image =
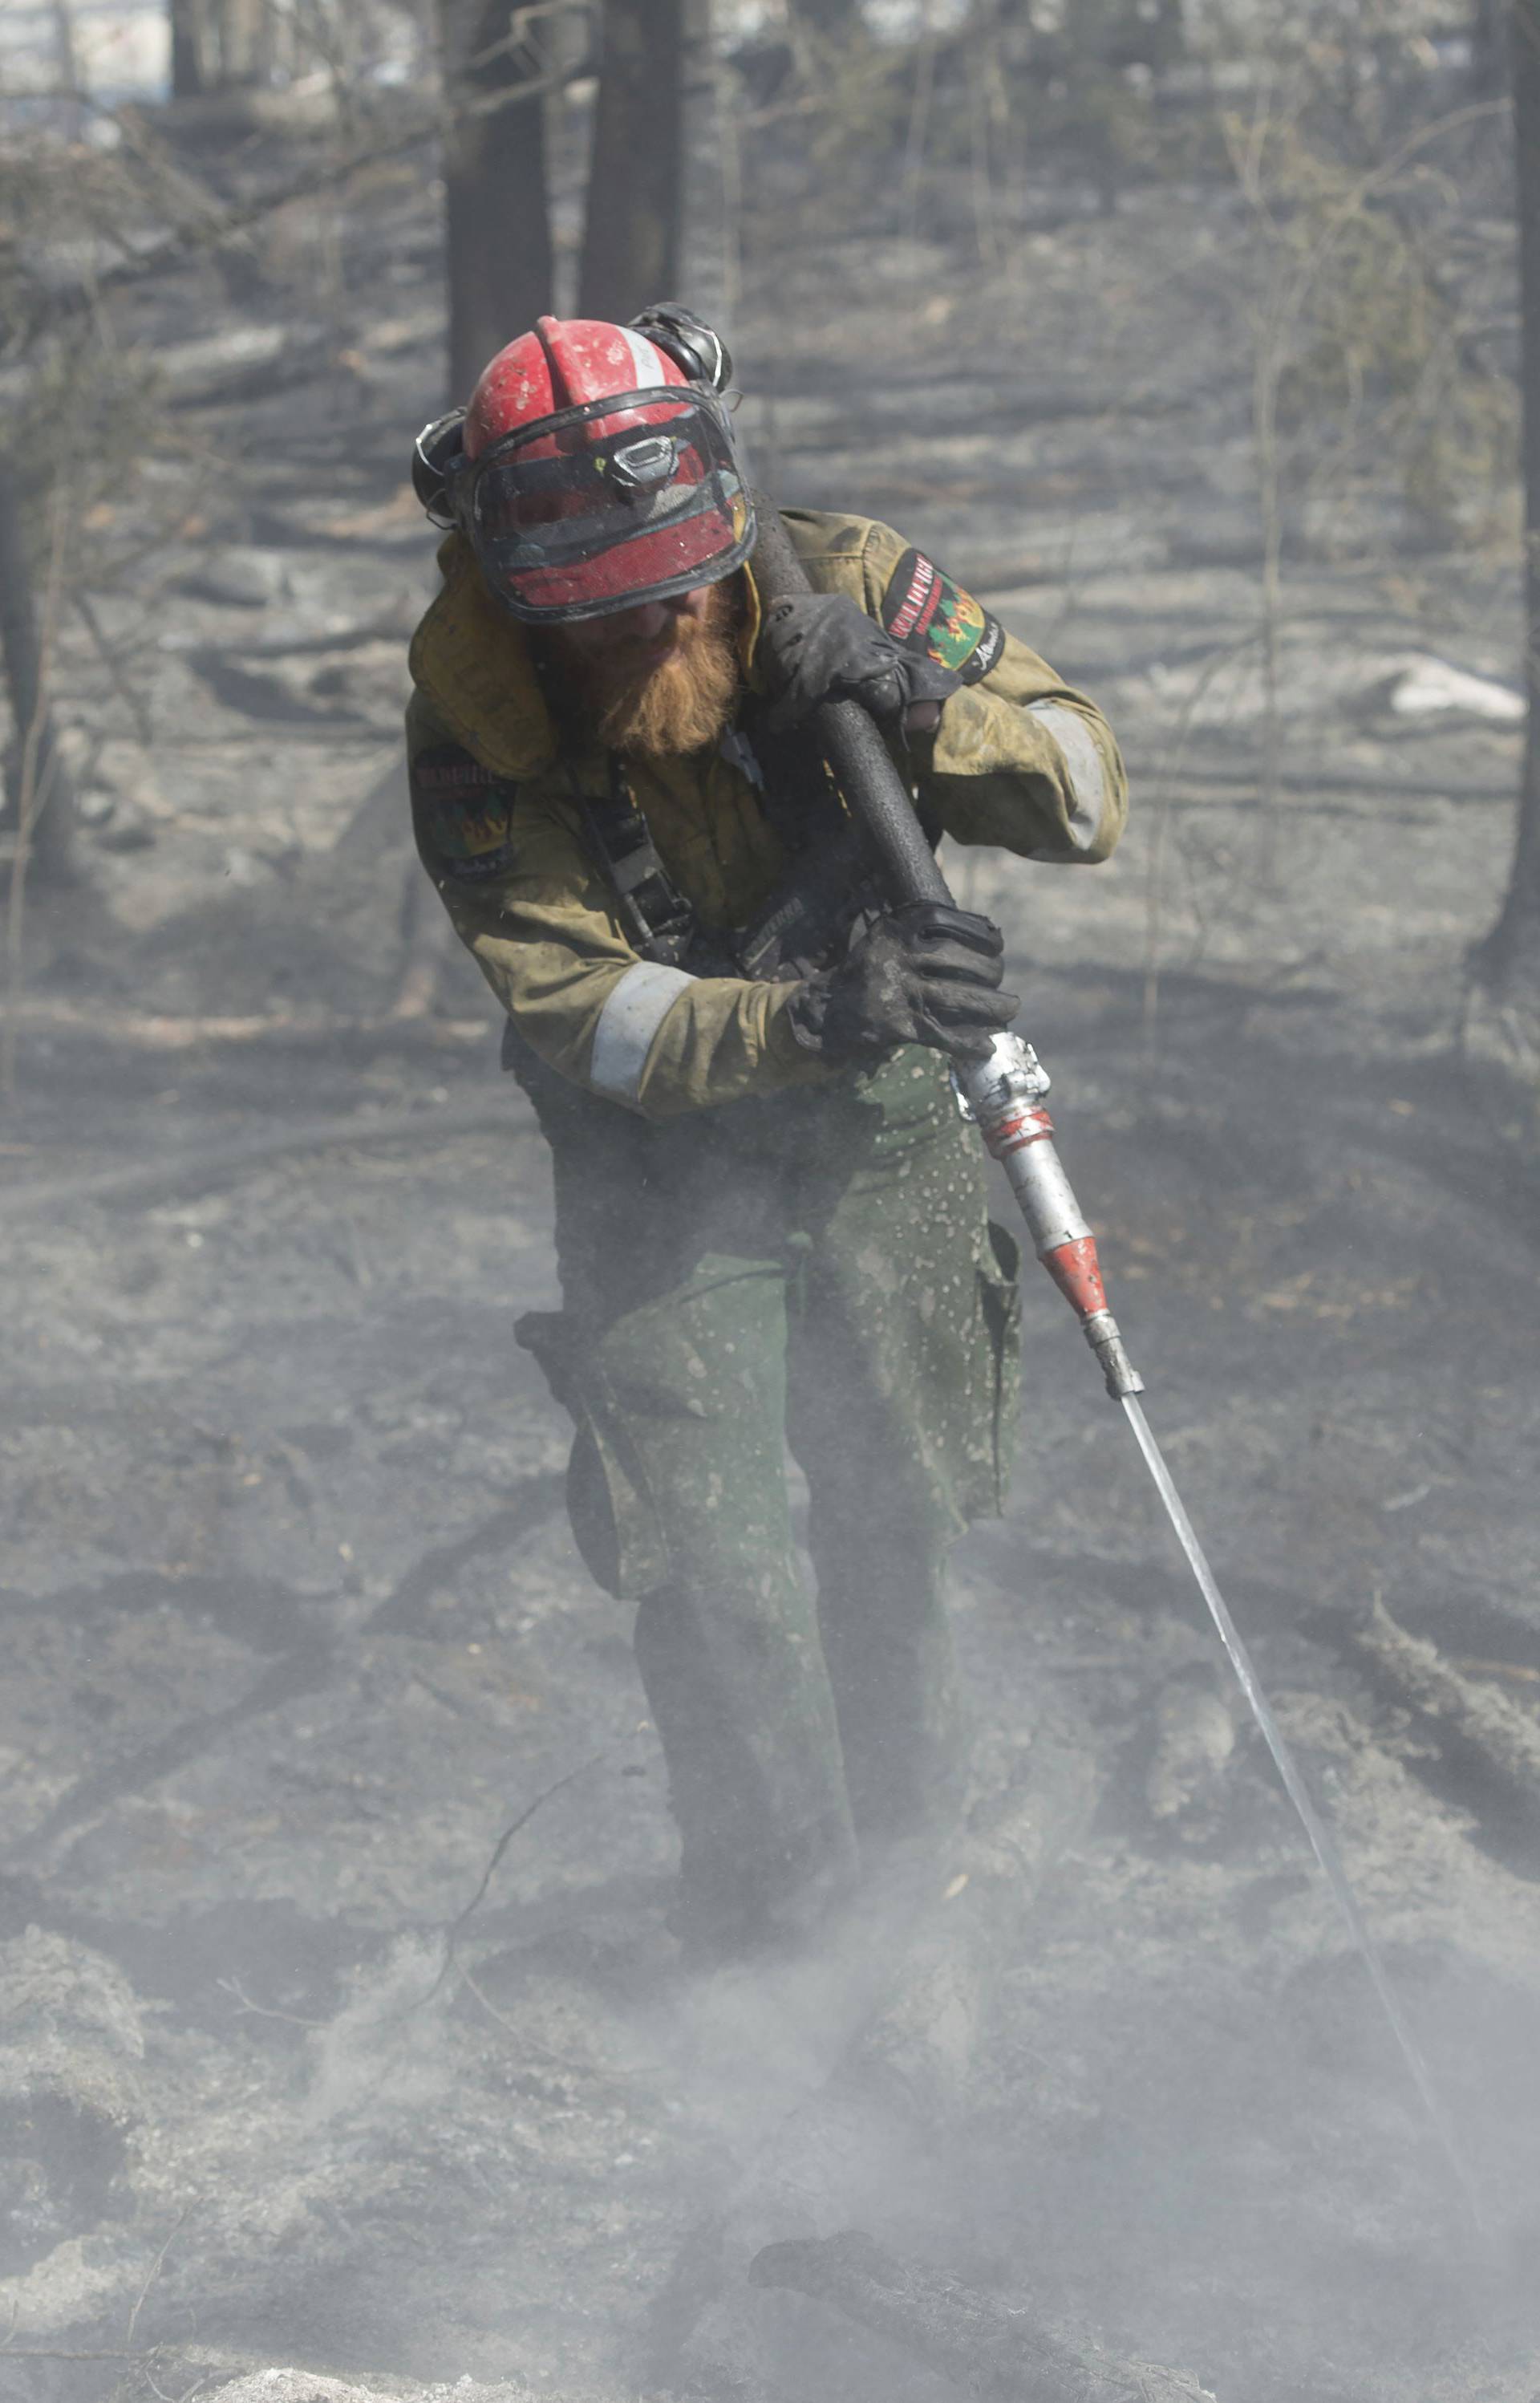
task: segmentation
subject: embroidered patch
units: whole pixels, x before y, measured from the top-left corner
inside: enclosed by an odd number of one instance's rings
[[[894,639],[959,674],[965,685],[977,682],[1000,660],[1006,635],[999,621],[927,557],[911,548],[904,553],[890,579],[882,604],[881,623]]]
[[[456,743],[430,747],[411,761],[410,782],[423,840],[447,873],[468,881],[502,872],[511,861],[510,825],[516,787],[497,776]]]

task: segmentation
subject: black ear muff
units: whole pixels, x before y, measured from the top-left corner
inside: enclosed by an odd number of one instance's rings
[[[465,460],[463,435],[465,410],[457,408],[424,426],[415,439],[411,465],[411,479],[416,494],[431,521],[448,531],[456,523],[452,495],[452,480]]]
[[[646,337],[676,365],[688,380],[720,395],[728,387],[732,372],[732,358],[723,340],[707,323],[680,303],[664,301],[649,305],[630,322],[630,327]]]

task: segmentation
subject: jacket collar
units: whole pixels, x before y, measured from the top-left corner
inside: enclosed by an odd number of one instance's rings
[[[437,560],[444,585],[417,628],[409,656],[410,675],[438,718],[495,772],[515,779],[530,778],[557,757],[557,735],[538,681],[525,629],[498,605],[486,588],[465,537],[454,532],[440,547]]]

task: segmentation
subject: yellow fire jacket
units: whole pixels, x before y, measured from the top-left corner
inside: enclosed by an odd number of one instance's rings
[[[438,555],[443,584],[411,642],[408,737],[415,840],[458,933],[532,1050],[568,1079],[653,1118],[824,1078],[829,1072],[796,1044],[785,1018],[789,985],[689,973],[636,955],[602,868],[588,850],[577,794],[606,795],[610,763],[599,744],[560,747],[522,627],[493,600],[462,537],[451,535]],[[913,737],[904,765],[927,810],[959,843],[998,845],[1032,860],[1092,864],[1109,854],[1126,822],[1126,782],[1116,743],[1102,715],[929,560],[882,523],[833,512],[786,511],[784,520],[815,590],[847,592],[888,631],[964,676],[933,736]],[[706,928],[739,928],[752,918],[786,868],[785,856],[731,740],[717,753],[625,763],[631,790],[666,871]],[[742,646],[746,687],[752,687],[759,611],[750,567]]]

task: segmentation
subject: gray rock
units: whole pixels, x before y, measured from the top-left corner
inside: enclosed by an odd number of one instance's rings
[[[118,795],[101,785],[91,785],[81,791],[76,798],[77,815],[82,826],[92,831],[106,827],[118,806]]]
[[[115,796],[93,794],[90,798],[93,804],[103,800],[106,806],[99,811],[94,807],[86,819],[99,846],[110,852],[126,853],[152,848],[159,840],[155,824],[144,808],[129,794]]]
[[[241,608],[265,608],[275,601],[288,597],[291,590],[286,559],[282,551],[246,547],[233,547],[217,552],[179,581],[178,589],[188,596]]]

